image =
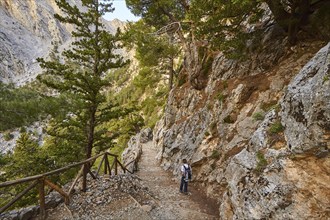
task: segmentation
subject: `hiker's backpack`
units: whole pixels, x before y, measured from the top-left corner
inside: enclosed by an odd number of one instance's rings
[[[188,180],[191,180],[192,178],[192,174],[190,166],[188,164],[188,168],[185,168],[187,167],[183,165],[183,166],[185,170],[185,175],[187,179],[188,177]]]

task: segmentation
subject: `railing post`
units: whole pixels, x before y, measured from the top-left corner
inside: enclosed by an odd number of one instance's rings
[[[109,166],[108,163],[109,165],[108,156],[106,152],[104,155],[104,174],[105,174],[109,173],[107,171]],[[110,169],[109,172],[110,174]]]
[[[40,210],[40,215],[41,219],[46,219],[46,215],[45,198],[45,191],[44,187],[45,187],[44,177],[43,177],[39,179],[39,188],[38,186],[39,194]]]
[[[115,164],[114,162],[115,168],[115,175],[119,174],[118,173],[118,168],[117,164],[118,160],[116,155],[115,158]]]
[[[105,154],[104,154],[100,163],[97,170],[96,175],[97,177],[99,174],[99,172],[101,168],[103,162],[106,163],[104,162],[105,158]]]
[[[87,179],[88,167],[86,162],[83,166],[83,174],[82,187],[82,191],[85,192],[86,192],[87,186]]]

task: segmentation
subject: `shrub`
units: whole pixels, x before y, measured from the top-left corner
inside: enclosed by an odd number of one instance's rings
[[[9,132],[6,132],[3,137],[5,141],[9,141],[13,139],[14,137],[14,135]]]
[[[264,154],[260,151],[258,151],[256,155],[257,159],[257,165],[255,170],[257,173],[261,173],[265,168],[267,165],[268,164],[266,158],[265,160]]]
[[[270,126],[269,131],[274,134],[278,133],[284,130],[284,128],[280,121],[279,120],[275,122]]]
[[[328,77],[327,75],[323,77],[323,83],[324,83],[329,80],[329,75]]]
[[[26,133],[26,131],[27,131],[25,127],[24,126],[20,128],[20,133]]]
[[[262,112],[255,112],[257,113],[253,114],[253,116],[252,116],[255,121],[263,120],[265,116],[264,115]]]
[[[228,88],[228,83],[225,79],[225,81],[223,81],[223,87],[224,89]]]
[[[267,112],[272,109],[275,108],[275,107],[277,103],[276,101],[272,101],[268,102],[262,102],[260,107],[263,111]]]
[[[216,166],[213,162],[210,166],[212,170],[215,170]]]
[[[213,159],[219,159],[220,157],[220,152],[219,151],[214,149],[212,152],[211,156],[209,156]]]
[[[224,123],[234,123],[234,121],[229,114],[228,116],[226,116],[223,120]]]
[[[226,99],[225,95],[224,95],[220,92],[217,96],[217,98],[219,101],[220,102],[224,101],[225,97]]]

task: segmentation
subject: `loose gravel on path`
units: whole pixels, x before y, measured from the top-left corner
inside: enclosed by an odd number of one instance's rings
[[[67,220],[71,219],[102,220],[118,219],[137,220],[147,220],[151,219],[160,220],[200,220],[219,219],[218,207],[216,203],[208,199],[192,184],[189,185],[189,195],[179,193],[179,181],[161,168],[156,159],[156,151],[150,141],[143,145],[143,153],[138,167],[138,171],[135,175],[127,174],[123,174],[116,176],[101,176],[97,180],[89,179],[89,186],[87,192],[82,192],[78,190],[72,197],[69,205],[61,204],[54,209],[47,211],[49,220]]]

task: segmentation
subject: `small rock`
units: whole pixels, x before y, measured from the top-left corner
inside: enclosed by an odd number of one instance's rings
[[[141,207],[145,212],[149,213],[152,209],[153,208],[149,205],[144,205]]]

